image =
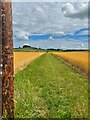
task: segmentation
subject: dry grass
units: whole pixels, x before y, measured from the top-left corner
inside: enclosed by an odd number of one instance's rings
[[[14,52],[14,69],[15,73],[18,71],[23,69],[24,68],[30,63],[35,60],[35,59],[45,53],[43,52]]]
[[[74,66],[76,66],[76,68],[79,68],[87,73],[88,71],[88,52],[53,52],[54,55],[58,56],[66,61]]]

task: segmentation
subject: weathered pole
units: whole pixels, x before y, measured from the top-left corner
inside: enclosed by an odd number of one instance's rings
[[[1,3],[0,1],[0,120],[2,116],[2,21],[1,14],[2,16],[1,8],[2,10]]]
[[[8,118],[14,118],[14,99],[13,101],[14,95],[14,82],[13,73],[14,75],[13,68],[13,41],[12,34],[13,36],[12,32],[13,34],[12,29],[12,3],[10,2],[5,2],[5,0],[3,0],[1,3],[1,8],[2,6],[1,12],[2,12],[1,16],[2,20],[2,26],[1,25],[0,27],[2,27],[2,65],[3,65],[2,70],[2,115],[7,117]]]

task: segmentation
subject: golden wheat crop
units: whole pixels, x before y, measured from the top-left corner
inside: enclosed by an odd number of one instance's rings
[[[42,55],[43,54],[45,53],[43,52],[14,52],[14,68],[15,74],[18,70],[22,70],[24,68],[30,63],[38,57]]]
[[[78,68],[79,68],[85,71],[86,73],[88,70],[88,52],[53,52],[54,55],[58,56],[69,63],[77,67]]]

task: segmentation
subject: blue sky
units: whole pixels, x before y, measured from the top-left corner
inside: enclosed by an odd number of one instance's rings
[[[88,3],[69,3],[51,2],[53,3],[45,2],[39,2],[17,3],[14,2],[13,5],[13,31],[14,47],[21,47],[25,44],[27,44],[34,47],[49,48],[53,48],[72,49],[87,49],[88,47],[88,37],[90,37],[88,34],[88,32],[90,29],[89,27],[88,29]]]
[[[38,40],[44,40],[49,39],[49,38],[54,40],[55,39],[61,39],[59,38],[63,39],[68,38],[73,38],[75,41],[75,39],[79,39],[79,40],[83,41],[83,39],[87,42],[85,39],[89,40],[88,39],[89,36],[90,38],[90,35],[88,35],[88,30],[89,32],[90,28],[83,28],[77,31],[73,34],[57,35],[59,36],[51,34],[50,34],[36,35],[38,34],[30,35],[28,37],[29,40],[35,40],[33,41]],[[86,32],[87,30],[87,34],[83,34],[80,32]]]

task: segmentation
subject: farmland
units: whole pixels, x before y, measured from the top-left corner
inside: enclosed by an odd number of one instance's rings
[[[14,52],[14,71],[16,72],[23,69],[24,68],[34,60],[38,57],[42,55],[43,54],[45,53],[43,52]]]
[[[18,118],[87,118],[88,116],[88,83],[87,79],[86,79],[79,74],[73,69],[55,56],[50,53],[40,53],[36,52],[35,55],[38,53],[39,54],[37,58],[35,57],[34,61],[27,65],[27,67],[22,70],[18,71],[15,75],[15,117]],[[32,58],[31,54],[33,54],[35,53],[27,53],[27,55],[20,53],[19,54],[17,53],[16,55],[15,53],[15,58],[17,67],[21,67],[17,65],[18,62],[18,60],[20,65],[23,61],[23,60],[27,62],[26,60],[26,58]],[[20,54],[22,54],[22,59],[20,60]],[[19,58],[17,58],[17,54],[18,54],[18,56]],[[30,63],[30,61],[28,62],[29,63]]]
[[[77,67],[77,69],[85,72],[86,74],[88,71],[88,52],[53,52],[53,54],[59,57],[64,60],[68,63],[70,63],[73,67],[74,65],[76,69]]]

